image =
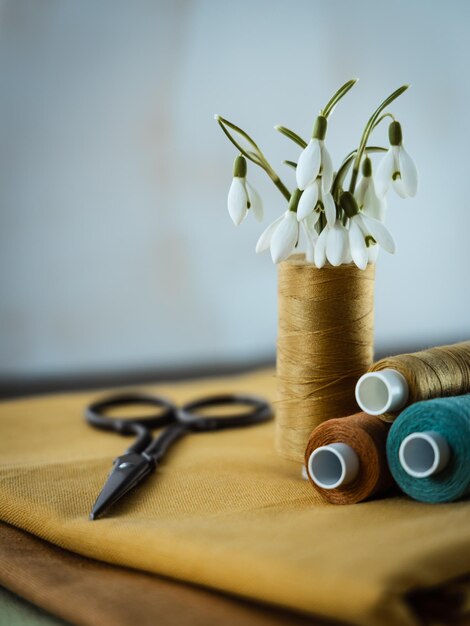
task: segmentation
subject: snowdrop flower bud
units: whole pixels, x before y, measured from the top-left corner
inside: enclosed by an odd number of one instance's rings
[[[381,162],[378,169],[376,179],[376,188],[379,196],[383,196],[387,192],[390,185],[391,184],[398,195],[403,198],[412,197],[416,194],[418,185],[418,174],[414,161],[405,149],[403,145],[402,132],[400,122],[394,121],[389,125],[389,138],[391,146],[387,153]]]
[[[261,221],[263,217],[263,211],[262,202],[260,196],[246,180],[247,168],[246,158],[240,155],[234,160],[233,177],[228,196],[228,210],[233,222],[237,227],[245,218],[250,207],[257,220]]]
[[[292,253],[297,245],[299,238],[299,225],[296,215],[299,200],[302,194],[301,190],[297,189],[291,195],[288,210],[279,218],[269,225],[259,238],[256,247],[256,252],[259,253],[270,248],[272,259],[276,264],[288,258]]]
[[[322,188],[325,192],[331,189],[333,178],[333,168],[331,158],[324,144],[324,140],[327,128],[327,119],[321,115],[316,118],[313,130],[312,138],[307,146],[301,153],[297,164],[296,173],[297,184],[299,189],[304,190],[315,181],[320,173],[322,177]]]

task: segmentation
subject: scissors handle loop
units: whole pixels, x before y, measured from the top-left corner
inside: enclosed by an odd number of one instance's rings
[[[170,424],[174,419],[176,408],[171,402],[163,398],[154,396],[134,393],[125,393],[106,397],[89,405],[85,413],[86,419],[91,425],[99,429],[116,432],[122,435],[136,435],[136,441],[127,449],[126,453],[141,453],[151,444],[153,439],[151,429],[158,428]],[[106,414],[110,409],[131,405],[153,406],[158,408],[158,412],[151,415],[114,418]]]
[[[236,394],[220,394],[187,403],[177,410],[177,417],[178,421],[186,425],[189,430],[198,431],[209,431],[232,428],[241,427],[266,421],[271,418],[272,414],[270,406],[265,400],[252,395]],[[234,405],[244,407],[252,407],[251,411],[244,411],[236,414],[203,416],[197,412],[212,407],[225,407]]]
[[[168,400],[159,396],[147,395],[139,393],[124,393],[106,397],[91,404],[87,407],[85,415],[87,421],[93,426],[100,429],[114,431],[123,434],[130,434],[136,431],[128,429],[130,425],[140,425],[150,429],[159,428],[169,424],[174,418],[176,408],[174,404]],[[155,413],[150,415],[138,416],[131,416],[124,418],[115,418],[106,414],[110,409],[127,406],[137,406],[135,405],[150,406],[154,406],[159,410]]]

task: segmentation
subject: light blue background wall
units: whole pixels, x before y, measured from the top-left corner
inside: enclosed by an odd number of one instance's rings
[[[159,367],[256,359],[273,353],[276,333],[276,272],[268,257],[253,254],[261,227],[250,218],[237,231],[227,217],[226,198],[234,153],[212,119],[219,112],[253,133],[290,186],[294,178],[280,161],[298,156],[296,148],[271,128],[281,122],[307,136],[314,116],[338,85],[354,75],[362,80],[331,118],[328,142],[336,164],[358,141],[363,124],[380,100],[405,81],[413,87],[391,108],[403,123],[405,143],[419,165],[420,195],[404,202],[391,196],[388,224],[399,244],[396,256],[381,255],[378,265],[376,295],[376,341],[382,350],[469,337],[469,259],[470,206],[468,201],[470,78],[469,2],[426,0],[366,1],[240,0],[236,2],[184,1],[3,0],[0,4],[0,374],[28,375],[135,367]],[[283,211],[283,199],[263,174],[250,169],[250,177],[265,199],[266,224]],[[386,128],[377,132],[377,139],[386,140]]]

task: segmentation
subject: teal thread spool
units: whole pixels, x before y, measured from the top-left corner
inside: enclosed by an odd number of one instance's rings
[[[392,475],[402,490],[415,500],[432,503],[455,501],[470,493],[470,394],[467,395],[423,401],[412,405],[402,412],[392,425],[387,440],[387,458]]]

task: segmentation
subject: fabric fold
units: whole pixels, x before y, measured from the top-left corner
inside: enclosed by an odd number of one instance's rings
[[[137,571],[113,566],[80,556],[57,547],[9,525],[0,523],[0,585],[8,589],[52,614],[78,626],[127,626],[134,624],[141,626],[169,626],[187,624],[194,626],[238,626],[243,623],[252,626],[283,626],[287,623],[293,626],[326,626],[326,622],[246,602]]]
[[[84,408],[96,393],[44,397],[5,403],[0,407],[0,518],[5,521],[83,556],[183,580],[277,606],[362,626],[412,626],[422,623],[408,597],[414,592],[440,587],[469,573],[470,549],[469,501],[433,506],[398,497],[339,507],[325,503],[300,476],[300,465],[280,459],[273,450],[273,424],[230,431],[192,435],[178,443],[158,471],[100,521],[88,522],[89,510],[111,467],[112,460],[122,452],[127,442],[121,437],[91,429],[82,418]],[[272,370],[238,377],[160,386],[152,390],[182,402],[212,393],[227,392],[256,393],[275,401],[275,380]]]

